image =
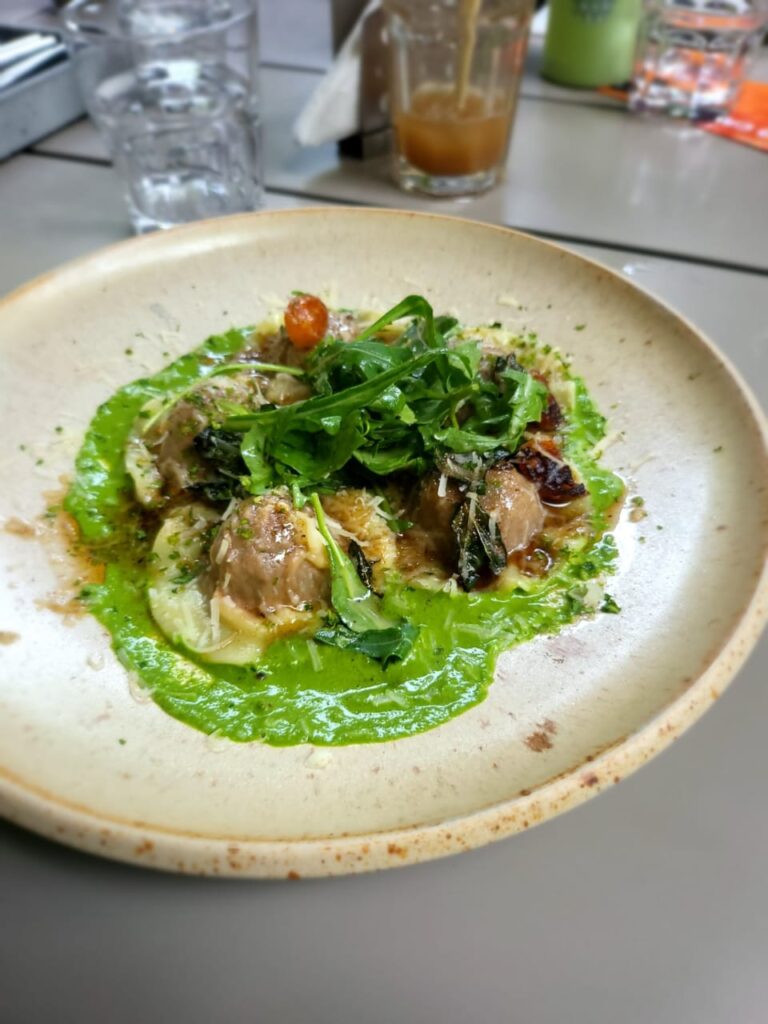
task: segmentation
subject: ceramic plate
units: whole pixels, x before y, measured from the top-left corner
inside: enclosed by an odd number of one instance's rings
[[[517,233],[456,219],[395,212],[324,209],[246,215],[134,240],[77,261],[19,290],[0,305],[4,445],[0,545],[0,809],[13,821],[86,850],[157,867],[189,872],[291,877],[348,872],[399,865],[466,849],[533,825],[614,784],[660,750],[702,713],[727,685],[757,638],[765,612],[766,437],[756,405],[728,362],[687,322],[613,272],[553,245]],[[66,475],[83,431],[97,406],[121,384],[151,371],[228,326],[254,322],[295,288],[321,292],[339,305],[386,308],[408,292],[423,292],[440,312],[455,313],[467,324],[501,320],[565,349],[587,379],[615,434],[604,458],[646,502],[647,518],[617,526],[621,568],[609,588],[623,609],[507,652],[486,702],[433,731],[390,743],[319,749],[214,742],[137,697],[97,621],[54,611],[58,578],[51,545],[25,535]]]

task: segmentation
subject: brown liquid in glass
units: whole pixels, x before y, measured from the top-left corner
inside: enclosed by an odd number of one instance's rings
[[[398,111],[394,120],[400,154],[414,167],[428,174],[441,176],[468,175],[492,169],[502,161],[505,155],[510,121],[510,111],[503,95],[494,99],[475,91],[469,90],[459,108],[454,88],[436,85],[424,85],[413,94],[409,111]]]

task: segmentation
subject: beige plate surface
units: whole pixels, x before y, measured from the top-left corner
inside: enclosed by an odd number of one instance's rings
[[[449,218],[392,212],[324,209],[250,215],[207,223],[118,245],[67,266],[13,294],[0,307],[1,396],[4,437],[0,520],[36,518],[47,504],[43,494],[71,469],[73,454],[92,412],[120,384],[155,369],[216,331],[257,320],[296,287],[321,292],[339,305],[385,308],[409,292],[422,292],[440,312],[454,312],[467,324],[500,320],[570,351],[618,435],[605,457],[645,499],[648,518],[617,527],[622,567],[609,587],[623,609],[504,654],[485,703],[434,731],[396,742],[319,750],[216,743],[135,697],[99,623],[85,616],[71,622],[45,605],[57,582],[45,545],[0,529],[0,631],[19,637],[0,648],[0,810],[14,821],[84,849],[161,868],[192,872],[291,877],[381,868],[455,852],[528,827],[611,785],[654,755],[701,714],[731,679],[758,636],[765,614],[767,505],[765,431],[753,401],[724,358],[690,325],[616,274],[557,247],[513,232]]]

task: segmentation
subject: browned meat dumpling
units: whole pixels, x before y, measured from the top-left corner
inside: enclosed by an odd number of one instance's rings
[[[216,378],[203,384],[181,400],[153,426],[144,439],[147,449],[154,461],[168,496],[176,497],[193,485],[206,480],[210,470],[195,447],[195,437],[208,426],[215,424],[227,404],[252,409],[264,404],[285,405],[308,398],[312,391],[307,384],[291,375],[279,373],[269,377],[244,370],[242,374]]]
[[[223,403],[252,408],[263,403],[262,389],[270,385],[266,377],[246,372],[234,376],[220,377],[206,382],[182,399],[150,429],[144,439],[147,448],[154,459],[169,496],[175,497],[206,475],[205,462],[195,449],[194,438],[219,417]]]
[[[535,486],[512,467],[500,466],[489,470],[485,477],[485,491],[480,500],[481,507],[495,520],[503,543],[508,555],[527,548],[535,535],[541,531],[544,521],[544,510]]]
[[[328,325],[327,332],[329,336],[337,340],[346,341],[352,341],[357,335],[360,329],[356,318],[354,314],[349,312],[341,312],[329,310]]]
[[[301,366],[306,360],[310,350],[301,349],[293,344],[283,328],[274,333],[261,338],[258,347],[245,350],[238,358],[244,362],[260,360],[266,362],[283,366]]]
[[[166,492],[172,497],[182,493],[202,471],[202,460],[194,448],[194,439],[208,424],[208,417],[201,409],[183,399],[160,421],[147,439],[147,448],[154,457],[156,466],[163,480]]]
[[[310,611],[329,599],[330,585],[326,551],[313,519],[309,514],[297,511],[286,497],[271,494],[262,497],[244,499],[238,503],[223,522],[210,550],[209,586],[220,596],[229,598],[245,611],[266,616],[282,608]]]
[[[447,564],[454,565],[457,553],[456,539],[451,523],[463,498],[463,494],[458,484],[454,481],[433,473],[422,481],[419,487],[414,508],[412,513],[415,524],[414,529],[422,533],[425,548],[436,557]]]

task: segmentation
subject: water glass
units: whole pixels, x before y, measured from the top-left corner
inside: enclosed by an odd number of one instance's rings
[[[768,0],[677,0],[671,3],[660,0],[645,0],[630,98],[631,110],[660,112],[698,120],[712,119],[728,111],[735,99],[768,23]]]
[[[255,4],[250,0],[79,0],[65,8],[64,17],[79,82],[89,114],[101,132],[124,183],[132,225],[138,234],[195,220],[254,209],[261,203],[260,126],[257,80],[258,59]]]
[[[403,189],[438,196],[458,196],[483,192],[498,182],[506,162],[534,0],[385,0],[391,61],[390,98],[395,141],[394,178]]]

